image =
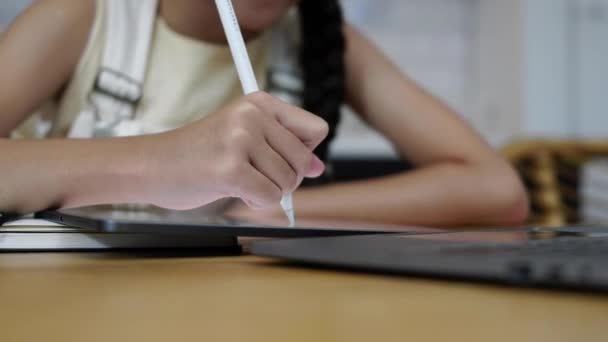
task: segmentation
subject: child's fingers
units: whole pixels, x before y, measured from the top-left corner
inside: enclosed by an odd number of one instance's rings
[[[235,196],[243,199],[248,205],[254,209],[266,208],[268,207],[275,206],[280,200],[283,194],[280,188],[276,185],[266,176],[252,166],[243,170],[241,175],[235,183]]]
[[[311,171],[314,158],[322,165],[324,164],[315,156],[313,152],[300,141],[295,135],[278,123],[267,127],[267,131],[265,134],[268,144],[285,159],[296,173],[298,178],[298,184],[305,177],[319,177],[318,168]]]
[[[278,153],[268,144],[260,144],[253,148],[250,156],[252,166],[265,176],[277,186],[281,189],[282,193],[287,193],[295,190],[299,182],[299,178],[296,172],[282,156]]]
[[[281,101],[264,92],[258,92],[245,97],[252,103],[257,106],[263,111],[273,115],[277,121],[291,132],[311,150],[317,147],[327,135],[329,130],[328,125],[323,119],[309,112]]]

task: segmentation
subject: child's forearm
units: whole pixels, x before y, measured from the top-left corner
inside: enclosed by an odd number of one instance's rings
[[[0,211],[7,212],[27,213],[54,207],[78,206],[105,203],[117,203],[132,202],[142,198],[146,180],[146,155],[142,138],[122,138],[118,139],[84,140],[14,140],[0,139]]]
[[[501,225],[520,224],[527,215],[527,199],[518,179],[508,166],[503,167],[492,165],[485,166],[465,165],[453,163],[441,163],[408,173],[360,182],[354,182],[301,190],[295,194],[296,214],[301,217],[353,219],[358,221],[379,222],[433,226],[463,226],[472,224]]]
[[[265,93],[259,92],[244,97],[192,124],[165,133],[135,137],[85,140],[0,140],[0,211],[17,212],[30,212],[53,207],[66,207],[113,203],[141,203],[152,204],[171,209],[192,209],[226,197],[238,197],[255,207],[267,207],[279,202],[283,193],[294,191],[299,178],[316,177],[323,172],[323,163],[311,152],[327,135],[327,123],[315,115],[287,104]]]

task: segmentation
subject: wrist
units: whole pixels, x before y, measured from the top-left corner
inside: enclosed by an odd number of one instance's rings
[[[83,165],[73,165],[72,170],[80,170],[72,175],[73,179],[67,182],[73,190],[69,191],[72,195],[65,198],[64,206],[77,206],[103,204],[128,203],[148,203],[149,188],[152,183],[151,178],[148,174],[151,154],[147,137],[133,137],[86,140],[79,143],[86,146],[87,155],[82,158],[75,158],[74,161]]]
[[[159,140],[159,135],[147,135],[145,136],[122,138],[125,146],[123,155],[119,157],[120,163],[125,167],[115,171],[114,175],[119,181],[124,191],[121,191],[125,203],[139,203],[152,204],[157,187],[158,188],[160,176],[162,175],[161,164],[158,159],[159,148],[162,144]]]

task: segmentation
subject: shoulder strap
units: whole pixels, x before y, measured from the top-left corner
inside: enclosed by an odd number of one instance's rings
[[[105,43],[100,67],[93,88],[89,94],[89,106],[79,114],[71,128],[68,136],[75,138],[87,138],[98,136],[131,135],[139,133],[132,121],[136,107],[142,96],[142,89],[145,79],[149,53],[157,10],[158,0],[102,0],[101,4],[105,5],[106,15]]]
[[[107,8],[106,43],[104,50],[102,62],[102,68],[121,74],[127,79],[141,84],[144,80],[149,52],[157,10],[157,0],[105,0]],[[134,89],[124,88],[125,84],[109,81],[108,86],[123,90],[132,90],[128,95],[137,95]]]

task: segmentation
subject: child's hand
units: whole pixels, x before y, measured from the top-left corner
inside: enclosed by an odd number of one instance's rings
[[[327,136],[328,124],[315,115],[280,101],[263,92],[247,96],[217,112],[193,124],[170,132],[148,137],[154,142],[147,159],[151,159],[147,177],[150,181],[149,190],[145,195],[149,202],[164,207],[175,209],[186,209],[201,206],[225,197],[239,197],[252,208],[267,208],[277,204],[283,194],[295,190],[304,177],[318,177],[324,172],[324,164],[311,151]]]

